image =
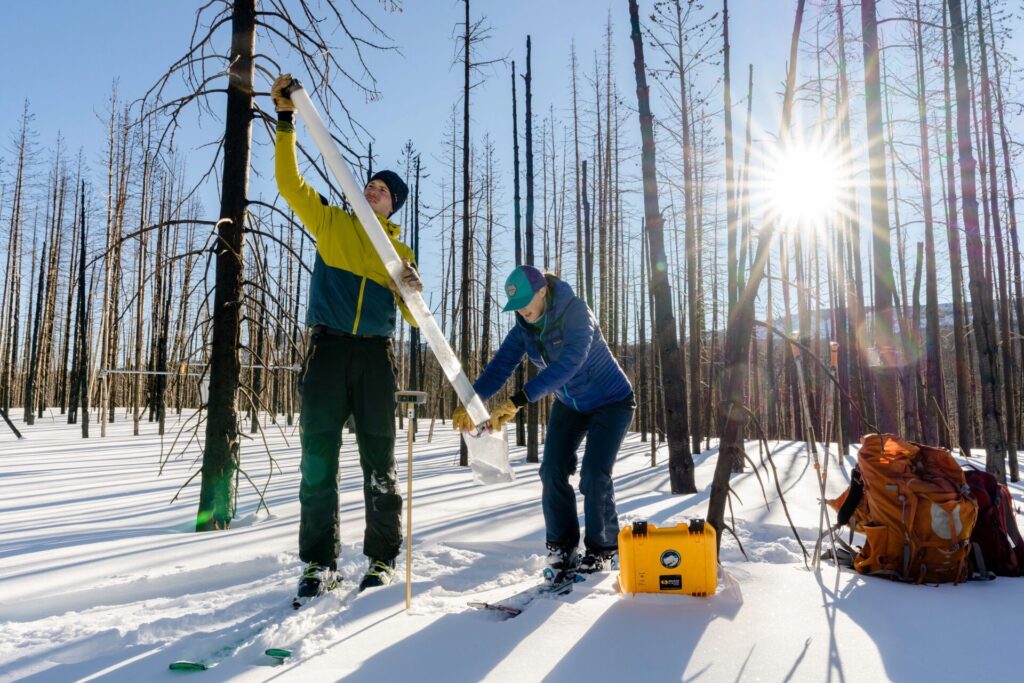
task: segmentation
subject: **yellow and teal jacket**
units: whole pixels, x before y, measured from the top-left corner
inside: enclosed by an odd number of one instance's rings
[[[316,255],[311,282],[306,320],[307,325],[322,325],[355,335],[391,336],[395,327],[397,302],[405,319],[412,325],[416,324],[404,303],[389,288],[390,277],[360,222],[353,214],[339,207],[329,205],[304,180],[299,173],[295,150],[296,136],[293,124],[280,120],[277,125],[275,152],[275,173],[280,194],[316,240]],[[399,240],[400,227],[385,217],[377,215],[400,257],[413,261],[413,252]]]

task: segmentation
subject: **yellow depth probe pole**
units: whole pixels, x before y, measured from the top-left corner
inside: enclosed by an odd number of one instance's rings
[[[412,553],[412,505],[413,455],[414,431],[413,426],[416,413],[415,405],[425,403],[427,399],[427,393],[420,391],[400,391],[396,393],[396,400],[406,407],[407,427],[407,485],[406,508],[406,609],[410,609],[412,584],[411,577]]]

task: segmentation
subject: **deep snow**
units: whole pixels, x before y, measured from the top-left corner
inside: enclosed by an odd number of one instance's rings
[[[1021,640],[1017,607],[1024,599],[1024,578],[934,587],[900,585],[824,565],[819,574],[806,569],[767,472],[760,470],[770,505],[750,471],[734,477],[736,529],[749,560],[726,534],[717,595],[709,598],[617,594],[615,574],[594,575],[565,598],[538,600],[518,618],[507,621],[467,607],[467,601],[500,599],[534,582],[545,556],[537,465],[526,463],[522,449],[512,451],[516,482],[489,486],[475,485],[467,468],[457,467],[457,439],[448,426],[437,424],[430,444],[423,421],[414,459],[413,608],[405,611],[404,550],[395,584],[354,598],[349,590],[366,566],[361,551],[363,504],[353,436],[346,435],[342,456],[342,589],[294,613],[288,604],[302,566],[297,556],[298,429],[267,427],[266,438],[278,464],[265,495],[272,514],[259,511],[252,486],[241,480],[238,518],[227,532],[192,534],[199,479],[170,502],[195,467],[196,447],[170,461],[159,477],[161,442],[154,425],[144,422],[137,438],[121,412],[106,437],[85,439],[60,416],[47,416],[31,427],[16,423],[27,438],[19,442],[0,424],[0,680],[70,681],[297,680],[593,681],[743,681],[1016,680],[1018,668],[1013,649]],[[647,519],[661,526],[704,515],[716,450],[697,455],[698,495],[671,496],[663,446],[656,467],[650,467],[650,446],[631,433],[615,469],[620,522]],[[818,521],[817,486],[804,444],[773,443],[774,458],[788,506],[807,549],[812,548]],[[259,488],[267,484],[269,462],[258,437],[243,442],[243,468]],[[830,466],[829,494],[843,490],[853,454]],[[168,663],[185,658],[216,664],[204,673],[169,672]],[[278,667],[262,651],[271,646],[294,648],[294,657]],[[401,432],[396,447],[403,492],[406,444]],[[173,419],[163,442],[168,449],[177,429]],[[1024,489],[1011,484],[1018,511]],[[759,463],[758,447],[751,441],[749,453]]]

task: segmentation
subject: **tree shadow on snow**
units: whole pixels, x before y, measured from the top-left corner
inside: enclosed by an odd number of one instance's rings
[[[831,588],[819,579],[826,609],[830,616],[830,667],[843,671],[834,644],[835,610],[844,613],[873,640],[889,680],[977,680],[981,671],[985,680],[1017,680],[1019,676],[1018,663],[1006,646],[1011,646],[1014,637],[1009,631],[1014,618],[1004,608],[1024,602],[1024,581],[1001,578],[991,582],[974,581],[956,585],[910,585],[873,577],[856,576],[841,589]],[[990,643],[978,656],[967,656],[963,630],[953,624],[970,624],[974,637]]]
[[[714,619],[734,619],[744,603],[738,582],[725,574],[723,591],[707,598],[672,595],[621,595],[587,630],[543,680],[548,681],[603,680],[636,680],[640,672],[637,665],[642,659],[642,679],[659,681],[684,680],[689,662],[698,647],[704,632]],[[686,680],[694,680],[707,676],[714,678],[723,674],[712,671],[710,664],[698,671],[692,671]]]

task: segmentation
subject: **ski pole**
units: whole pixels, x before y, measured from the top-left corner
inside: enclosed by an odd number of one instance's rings
[[[464,372],[459,361],[437,324],[421,293],[405,285],[401,276],[404,270],[404,264],[364,196],[363,192],[334,143],[323,121],[306,91],[297,79],[293,79],[285,91],[298,111],[325,161],[338,181],[345,196],[392,279],[396,282],[402,298],[427,341],[440,366],[476,425],[481,425],[489,419],[489,413]]]

